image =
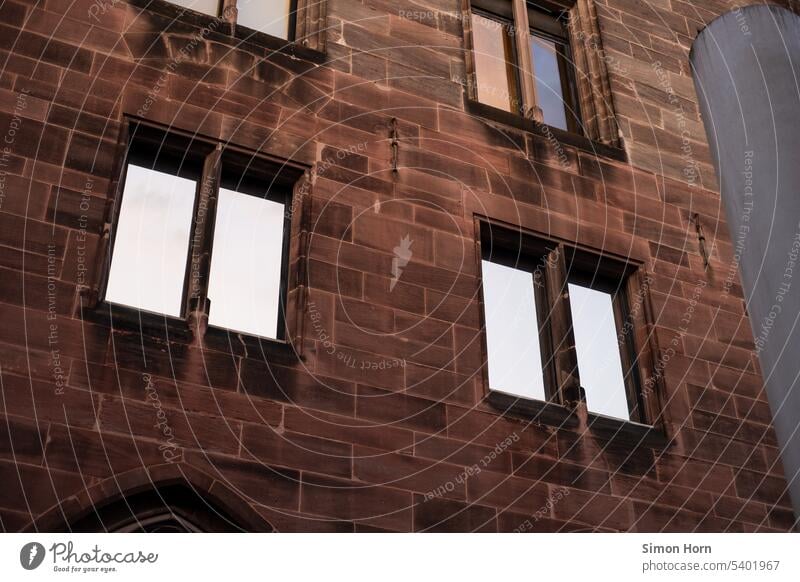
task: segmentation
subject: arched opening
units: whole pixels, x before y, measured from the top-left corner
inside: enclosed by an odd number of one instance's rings
[[[197,468],[181,462],[138,468],[112,477],[61,501],[29,524],[24,531],[47,532],[143,532],[156,533],[221,532],[271,532],[275,529],[259,513],[251,503],[226,484]]]
[[[183,484],[153,487],[154,488],[129,495],[122,496],[115,501],[91,508],[87,513],[69,525],[69,529],[75,533],[102,532],[143,533],[241,532],[245,530],[220,508],[200,495],[197,491]]]

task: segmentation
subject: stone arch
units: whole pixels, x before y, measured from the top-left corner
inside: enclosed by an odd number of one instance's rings
[[[35,519],[23,530],[31,532],[110,531],[193,531],[272,532],[274,527],[261,516],[254,507],[227,485],[205,472],[184,462],[137,468],[111,477],[64,500]],[[167,529],[153,530],[154,524],[169,524]]]

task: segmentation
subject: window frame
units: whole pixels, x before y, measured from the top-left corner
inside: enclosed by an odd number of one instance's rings
[[[289,32],[287,40],[249,27],[238,23],[238,0],[220,0],[219,15],[224,17],[226,11],[230,10],[233,15],[230,20],[235,27],[245,29],[254,33],[264,34],[268,36],[272,36],[291,44],[297,42],[298,32],[298,10],[301,6],[302,0],[290,0],[288,30]],[[316,0],[320,2],[325,0]]]
[[[136,327],[139,331],[168,329],[180,336],[199,336],[218,343],[231,334],[237,335],[249,344],[267,343],[285,345],[302,333],[302,318],[293,311],[290,298],[301,277],[292,271],[302,257],[292,257],[292,240],[303,233],[307,204],[299,200],[306,168],[298,164],[197,134],[126,116],[117,145],[118,154],[111,186],[112,196],[107,200],[105,225],[96,261],[96,269],[92,284],[82,290],[85,305],[98,319],[102,312],[109,314],[114,324]],[[198,174],[182,293],[181,313],[178,317],[146,310],[133,306],[105,301],[129,163],[135,163],[144,157],[138,152],[157,143],[174,163],[177,158],[179,170]],[[216,201],[219,188],[223,183],[222,164],[244,167],[249,180],[255,175],[272,175],[268,200],[282,198],[284,212],[276,338],[208,325],[209,303],[208,294],[216,219]],[[197,256],[200,286],[194,290],[192,271]],[[191,168],[185,171],[180,169],[190,147]],[[202,225],[198,225],[201,205],[206,202]],[[164,166],[159,152],[155,169]],[[259,195],[236,190],[248,195]],[[155,167],[148,163],[143,167]]]
[[[483,260],[531,273],[537,326],[542,360],[544,364],[543,375],[546,401],[561,404],[561,396],[555,388],[558,384],[554,361],[552,357],[554,353],[553,342],[552,323],[549,316],[551,300],[545,284],[537,284],[536,279],[541,262],[553,251],[539,241],[525,237],[520,240],[525,248],[519,252],[509,251],[510,246],[503,243],[497,244],[492,240],[486,240],[482,237],[490,229],[482,229],[481,260]],[[483,311],[483,321],[486,322],[486,311],[483,285],[481,285],[481,304]],[[488,355],[488,335],[484,324],[484,341]],[[488,357],[487,356],[486,382],[489,387]],[[513,394],[499,390],[491,390],[509,395]],[[494,233],[490,231],[486,236],[491,237]],[[488,256],[485,249],[491,249]]]
[[[581,245],[530,232],[486,217],[475,217],[478,233],[477,252],[481,282],[479,298],[483,326],[482,341],[484,367],[483,376],[485,391],[490,403],[506,408],[513,408],[526,413],[542,413],[560,423],[579,407],[585,409],[589,418],[652,428],[664,426],[661,416],[661,377],[655,373],[655,349],[651,332],[652,308],[649,302],[648,277],[642,264],[606,253],[598,253]],[[538,322],[544,370],[546,402],[493,389],[489,383],[488,362],[488,340],[485,330],[487,312],[482,283],[482,259],[527,270],[534,265],[534,291],[537,303],[537,318],[544,316],[545,322]],[[570,281],[611,293],[617,337],[622,339],[619,346],[629,418],[610,417],[587,409],[585,391],[580,382],[568,287]],[[652,378],[654,389],[645,395],[645,377]],[[637,310],[632,307],[633,297],[639,297]],[[538,286],[535,281],[537,274],[541,278]]]
[[[184,321],[188,305],[188,292],[193,242],[193,235],[202,186],[203,166],[208,155],[213,149],[208,143],[201,140],[194,140],[185,135],[177,136],[171,139],[156,140],[155,134],[149,133],[136,139],[135,134],[138,127],[149,128],[154,126],[125,124],[124,152],[121,163],[121,169],[116,187],[109,227],[106,264],[103,270],[99,287],[99,301],[115,311],[133,310],[143,315],[145,319],[162,318],[168,322]],[[122,202],[130,162],[148,169],[164,169],[168,162],[177,162],[177,172],[168,172],[183,177],[190,173],[196,184],[190,231],[181,297],[180,317],[152,311],[133,306],[107,301],[106,295],[122,206]],[[146,146],[155,144],[158,157],[151,162],[147,159],[152,157],[153,150]],[[189,163],[185,163],[191,148],[198,148],[188,156]],[[166,161],[162,152],[166,152]]]
[[[277,338],[271,338],[232,330],[208,323],[208,330],[215,330],[246,335],[268,340],[286,341],[286,312],[288,305],[288,292],[290,264],[291,228],[291,216],[289,210],[292,204],[293,189],[284,184],[276,185],[270,181],[269,193],[264,198],[255,192],[259,189],[256,185],[252,185],[252,191],[248,192],[251,188],[248,183],[260,174],[262,180],[269,180],[270,172],[260,168],[253,168],[252,161],[259,158],[254,155],[244,168],[239,168],[241,176],[238,180],[228,173],[232,167],[239,165],[244,157],[241,153],[231,154],[222,153],[220,163],[220,172],[216,192],[217,196],[220,188],[226,188],[242,194],[282,203],[284,208],[283,215],[283,232],[282,241],[277,326]],[[207,245],[209,257],[206,279],[205,299],[208,303],[209,313],[211,308],[207,287],[210,281],[214,233],[216,226],[216,198],[214,208],[214,220]],[[245,186],[241,185],[246,180]]]
[[[520,50],[518,46],[519,39],[509,31],[515,31],[515,22],[512,16],[501,15],[482,8],[473,8],[470,13],[470,18],[474,14],[500,24],[505,29],[503,33],[510,37],[513,61],[507,63],[506,67],[510,76],[508,86],[513,85],[515,94],[509,96],[509,103],[511,107],[507,112],[514,114],[520,114],[525,108],[523,95],[524,91],[521,74],[520,56]],[[479,100],[479,89],[474,52],[472,54],[473,72],[471,85],[475,100]],[[506,111],[488,104],[484,105]],[[474,31],[473,33],[473,44],[474,42]]]
[[[569,53],[558,59],[563,93],[566,87],[565,96],[572,102],[564,104],[574,113],[567,115],[567,131],[581,136],[585,134],[580,113],[575,66],[566,61],[570,58],[572,49],[568,22],[562,22],[560,31],[564,37],[554,35],[552,31],[548,31],[537,24],[537,15],[557,20],[569,18],[569,6],[575,2],[530,2],[526,0],[464,0],[466,13],[471,18],[472,13],[491,14],[498,18],[509,20],[513,29],[516,52],[517,82],[520,87],[521,106],[514,113],[535,121],[544,125],[542,110],[539,105],[535,83],[535,73],[530,46],[532,31],[549,34],[551,40],[557,40],[565,45]],[[478,101],[477,86],[478,82],[475,66],[473,31],[471,25],[467,34],[469,47],[467,67],[468,73],[467,91],[469,99],[492,109],[498,109]],[[546,10],[557,15],[547,14]]]
[[[230,36],[241,41],[258,44],[274,51],[302,57],[317,63],[324,63],[326,47],[327,13],[327,0],[293,0],[289,26],[290,38],[284,39],[236,23],[236,0],[219,0],[215,16],[179,5],[169,0],[126,0],[144,10],[153,11],[169,17],[183,20],[199,26],[211,26],[215,21],[223,23],[223,26],[215,26],[213,30],[218,33]]]
[[[561,86],[567,124],[565,131],[583,135],[582,120],[577,84],[577,77],[574,64],[572,47],[569,35],[569,25],[564,21],[564,17],[558,18],[536,9],[528,3],[529,40],[533,37],[540,38],[564,46],[564,53],[557,51],[557,60],[559,68]],[[531,75],[535,73],[532,61],[531,66]],[[547,23],[547,26],[539,23],[540,19]]]
[[[632,332],[625,332],[625,322],[632,318],[629,293],[629,278],[635,275],[635,267],[609,260],[601,255],[596,255],[575,247],[564,246],[564,249],[569,258],[564,286],[572,282],[611,295],[614,317],[615,331],[618,339],[622,338],[620,349],[620,360],[623,370],[623,379],[630,421],[642,424],[650,424],[643,398],[642,385],[636,354],[636,348]],[[576,374],[580,382],[580,371],[576,367]],[[569,315],[572,320],[571,309]]]

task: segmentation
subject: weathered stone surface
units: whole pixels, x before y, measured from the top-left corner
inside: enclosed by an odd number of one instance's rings
[[[328,0],[327,55],[276,52],[268,40],[233,38],[227,25],[203,36],[200,16],[169,17],[169,3],[155,0],[134,19],[133,6],[121,1],[92,19],[87,13],[92,3],[5,1],[0,9],[0,134],[8,136],[0,155],[0,359],[3,394],[0,447],[0,518],[5,529],[20,529],[61,501],[111,476],[163,464],[164,421],[184,462],[239,490],[241,502],[282,531],[741,531],[790,528],[785,486],[734,260],[688,66],[688,51],[697,29],[736,2],[595,0],[615,113],[625,151],[610,156],[571,136],[533,134],[468,112],[460,3],[456,0]],[[158,325],[123,322],[79,298],[78,285],[98,283],[107,199],[115,199],[121,127],[150,100],[143,118],[314,170],[313,185],[293,209],[291,298],[300,298],[301,333],[284,349],[238,335],[202,339]],[[487,405],[476,217],[484,217],[601,252],[630,257],[650,276],[651,339],[663,365],[660,379],[667,444],[655,447],[582,427],[552,426]],[[704,268],[693,220],[700,217],[711,264]],[[392,171],[392,118],[397,131],[397,171]]]

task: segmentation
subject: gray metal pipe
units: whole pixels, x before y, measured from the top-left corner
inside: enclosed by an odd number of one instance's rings
[[[768,397],[796,518],[800,512],[800,17],[780,7],[759,5],[739,8],[712,21],[696,38],[690,56],[703,118],[719,178],[721,195],[734,248],[734,268],[739,268]]]

